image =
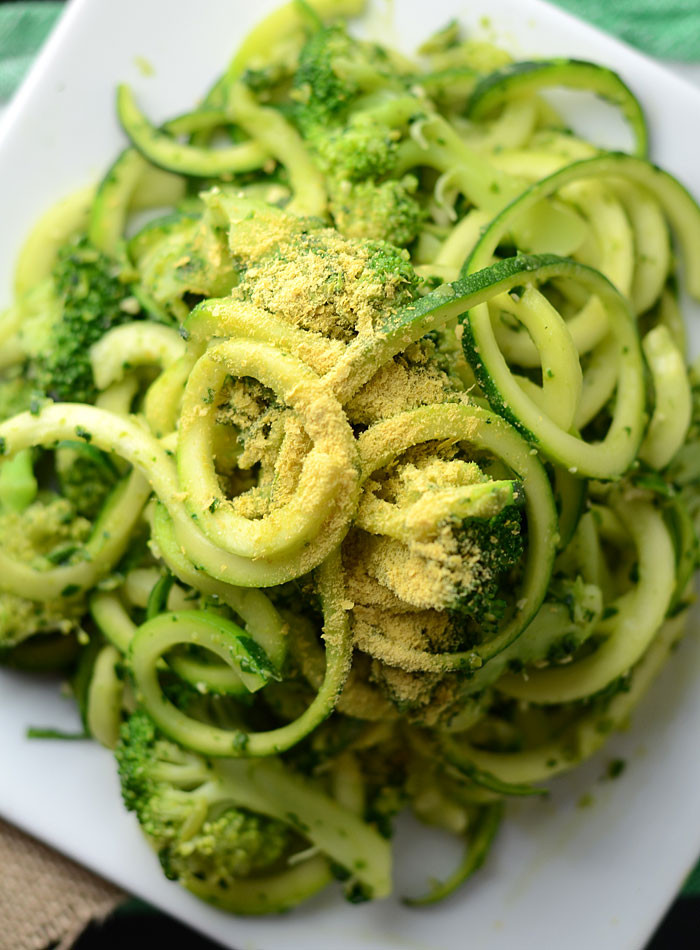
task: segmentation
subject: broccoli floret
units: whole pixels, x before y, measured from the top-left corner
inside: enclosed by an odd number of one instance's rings
[[[485,631],[493,630],[504,614],[507,604],[501,596],[503,582],[510,571],[516,567],[523,555],[524,547],[522,513],[517,505],[507,505],[497,514],[489,519],[469,518],[455,525],[454,532],[460,555],[472,565],[472,583],[462,585],[456,588],[455,597],[448,608],[454,623],[461,627],[464,623],[474,622]]]
[[[377,178],[389,173],[394,165],[396,158],[400,133],[374,118],[371,112],[360,112],[350,117],[346,124],[341,127],[326,128],[310,137],[310,142],[315,150],[318,163],[327,174],[352,181],[359,181],[370,177]]]
[[[406,95],[406,84],[383,49],[351,38],[342,26],[337,25],[314,33],[302,51],[292,93],[295,103],[291,114],[329,181],[361,181],[368,178],[379,179],[391,173],[397,159],[401,128],[408,121],[403,106],[395,107],[396,102],[404,103]],[[383,87],[381,97],[364,95],[375,90],[379,86]],[[421,113],[422,107],[416,98],[415,109]],[[400,96],[392,98],[391,92]]]
[[[346,117],[349,108],[355,98],[363,92],[371,90],[394,75],[387,53],[380,47],[351,38],[343,25],[335,24],[316,31],[302,49],[293,83],[293,97],[295,101],[294,118],[305,137],[312,136],[334,124],[340,125]]]
[[[28,376],[34,387],[57,401],[93,402],[97,394],[93,379],[89,355],[90,347],[114,326],[134,320],[133,308],[122,306],[130,293],[128,287],[119,280],[114,263],[82,237],[60,249],[52,276],[53,290],[51,305],[26,321],[21,331],[21,341],[30,360]]]
[[[336,56],[342,53],[347,54],[351,51],[352,45],[347,33],[342,27],[336,25],[318,31],[312,35],[302,49],[293,85],[293,95],[295,102],[294,117],[302,132],[307,134],[324,125],[342,119],[350,103],[358,93],[358,86],[335,73],[334,64]]]
[[[416,198],[417,179],[410,175],[397,180],[390,178],[396,163],[403,127],[414,113],[422,115],[423,103],[406,93],[405,82],[383,52],[349,37],[342,27],[336,26],[315,34],[304,49],[295,81],[296,99],[295,117],[302,133],[326,177],[332,215],[339,231],[350,237],[386,240],[403,247],[417,236],[424,214]],[[393,86],[399,97],[359,97],[374,87],[380,76],[385,92]]]
[[[101,509],[107,497],[114,487],[119,477],[119,472],[110,458],[93,446],[77,443],[61,447],[56,454],[56,473],[61,494],[72,503],[77,513],[85,518],[94,519]]]
[[[112,474],[106,481],[102,477],[104,473],[104,467],[87,458],[78,455],[73,458],[64,455],[62,462],[56,464],[60,488],[62,495],[72,502],[78,512],[83,516],[92,519],[98,514],[114,484],[116,480]]]
[[[162,736],[149,716],[139,709],[123,724],[116,754],[125,806],[135,813],[141,827],[158,854],[166,874],[205,899],[224,904],[226,889],[235,887],[236,879],[283,870],[290,855],[307,847],[306,839],[336,862],[348,868],[360,882],[367,885],[377,896],[389,892],[388,851],[379,835],[301,776],[295,775],[276,758],[206,760]]]
[[[400,306],[410,302],[415,296],[421,281],[419,277],[415,272],[407,252],[383,240],[370,240],[361,242],[361,246],[365,248],[369,254],[367,265],[370,272],[366,278],[371,281],[379,280],[384,287],[391,287],[393,298],[391,302],[392,307]]]
[[[410,175],[398,180],[390,179],[379,183],[369,180],[355,183],[345,180],[331,184],[329,206],[336,227],[345,237],[384,240],[400,247],[410,244],[416,238],[426,214],[414,196],[417,188],[417,179]]]
[[[180,881],[186,888],[191,880],[208,881],[214,888],[221,879],[248,875],[277,864],[293,843],[293,832],[281,821],[250,813],[226,801],[226,790],[203,759],[162,737],[147,714],[138,711],[125,723],[116,753],[125,806],[136,813],[139,824],[156,851],[168,877]]]
[[[75,510],[68,500],[54,497],[40,498],[20,513],[5,509],[0,512],[0,542],[4,553],[13,559],[39,570],[69,562],[72,557],[79,556],[91,528],[87,520],[76,516]],[[66,592],[65,596],[47,601],[32,601],[9,591],[0,590],[0,650],[8,649],[36,634],[56,631],[66,633],[77,630],[85,610],[84,598]]]
[[[85,606],[82,600],[60,598],[47,601],[32,601],[9,592],[0,591],[0,662],[7,651],[36,635],[54,633],[68,634],[79,630],[81,618],[85,613]]]
[[[28,564],[40,570],[65,561],[58,554],[69,546],[75,550],[83,544],[91,530],[90,522],[83,518],[77,517],[74,508],[68,500],[51,495],[47,495],[38,499],[21,514],[10,512],[0,512],[0,535],[4,552],[13,558]]]
[[[209,882],[213,887],[224,876],[244,877],[274,866],[289,849],[290,831],[282,822],[245,812],[239,809],[227,808],[220,817],[203,822],[198,832],[185,840],[173,841],[166,850],[160,850],[161,862],[168,877],[186,884],[188,878]]]

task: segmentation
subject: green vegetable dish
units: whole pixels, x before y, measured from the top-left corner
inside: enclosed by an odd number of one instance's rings
[[[201,898],[238,914],[257,914],[290,909],[338,878],[349,901],[386,897],[392,889],[390,832],[403,809],[464,839],[464,858],[451,876],[409,903],[427,904],[450,896],[484,862],[511,796],[545,795],[548,780],[592,755],[628,718],[683,632],[696,564],[700,501],[700,378],[686,363],[676,250],[685,289],[700,300],[700,208],[680,183],[648,161],[644,114],[633,93],[611,70],[580,61],[514,62],[501,49],[462,36],[453,22],[428,39],[413,58],[356,38],[338,18],[361,13],[362,0],[315,0],[286,5],[256,27],[198,107],[156,127],[126,85],[117,90],[117,109],[128,143],[99,184],[62,201],[40,221],[18,258],[15,301],[0,321],[0,658],[10,667],[61,671],[70,681],[87,734],[114,751],[124,796],[168,876]],[[592,92],[617,106],[629,126],[634,150],[612,153],[573,134],[542,93],[561,86]]]

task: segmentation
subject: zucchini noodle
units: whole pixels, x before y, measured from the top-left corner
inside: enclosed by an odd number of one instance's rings
[[[86,731],[116,755],[123,794],[169,877],[219,908],[246,915],[289,910],[338,879],[351,902],[384,897],[391,891],[390,824],[402,807],[464,840],[464,855],[450,876],[407,905],[431,904],[449,897],[484,863],[512,797],[542,796],[548,780],[594,754],[626,722],[683,632],[698,555],[700,460],[700,378],[688,366],[679,284],[700,300],[700,208],[682,184],[650,162],[643,104],[610,68],[575,60],[515,61],[494,46],[462,41],[455,22],[428,39],[415,58],[356,39],[337,18],[361,13],[363,0],[294,0],[257,26],[197,107],[161,123],[142,112],[139,91],[120,85],[115,104],[126,142],[100,183],[63,200],[43,216],[19,253],[12,301],[0,323],[0,661],[20,668],[74,667],[71,681]],[[540,93],[556,86],[591,93],[616,106],[631,131],[634,153],[610,152],[567,130],[577,116],[559,116]]]

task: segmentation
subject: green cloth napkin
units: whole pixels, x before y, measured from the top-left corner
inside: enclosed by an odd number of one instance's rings
[[[63,6],[62,2],[20,2],[18,3],[3,3],[0,7],[0,103],[9,99],[27,72],[35,56],[48,36],[59,16]]]
[[[554,0],[558,5],[624,40],[651,55],[664,59],[691,62],[700,62],[700,0]]]
[[[700,61],[700,0],[556,0],[559,6],[590,21],[650,54],[660,58],[690,62]],[[0,101],[7,100],[17,87],[60,14],[63,4],[59,2],[19,2],[0,4]]]
[[[694,62],[700,61],[700,0],[556,0],[560,6],[614,34],[656,57]],[[63,6],[62,2],[19,2],[0,4],[0,102],[8,100],[16,89],[59,16]],[[700,863],[686,880],[683,895],[700,895]]]

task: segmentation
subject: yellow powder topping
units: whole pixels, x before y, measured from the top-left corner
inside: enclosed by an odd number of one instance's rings
[[[431,541],[411,541],[408,545],[387,537],[372,538],[368,544],[366,571],[403,600],[417,608],[443,610],[456,598],[458,592],[472,590],[483,572],[478,549],[470,550],[457,542],[451,525],[447,524],[441,527],[436,538]]]
[[[416,455],[413,460],[396,467],[388,478],[382,482],[382,497],[391,497],[396,504],[406,506],[418,501],[425,501],[424,495],[432,492],[472,485],[488,480],[477,464],[459,459],[446,459],[432,453],[425,456]]]
[[[447,494],[486,479],[476,463],[459,460],[456,439],[441,443],[422,443],[405,453],[401,462],[373,475],[364,488],[365,495],[381,499],[410,517],[412,538],[402,540],[353,528],[342,544],[346,581],[342,595],[349,613],[363,676],[353,675],[348,683],[347,712],[361,717],[361,705],[372,697],[385,717],[376,687],[396,705],[420,711],[421,721],[434,723],[456,697],[459,677],[441,672],[438,659],[431,672],[419,671],[406,660],[406,650],[435,655],[461,648],[447,609],[455,598],[484,581],[478,551],[455,534],[453,522],[439,516],[449,509]],[[228,247],[241,270],[241,280],[230,296],[294,327],[309,331],[309,362],[319,373],[331,368],[324,361],[342,360],[342,353],[325,352],[317,341],[321,338],[340,350],[357,338],[377,334],[378,328],[405,300],[405,277],[373,270],[371,246],[344,237],[333,230],[273,210],[257,210],[231,228]],[[254,485],[231,501],[238,512],[255,518],[288,503],[298,490],[305,464],[324,465],[330,460],[333,445],[325,453],[316,452],[314,431],[324,431],[334,412],[324,398],[317,406],[305,403],[307,433],[298,414],[253,379],[233,380],[219,396],[217,420],[236,448],[228,450],[238,470],[255,471]],[[461,406],[468,398],[437,363],[431,342],[407,343],[405,351],[382,368],[343,408],[351,425],[366,426],[423,405],[454,403],[465,436]],[[309,682],[316,682],[322,674],[322,661],[312,653],[301,658]],[[338,498],[356,476],[338,469]],[[347,457],[347,447],[338,445],[338,457]],[[405,420],[395,420],[404,437]],[[376,686],[365,683],[368,675]]]
[[[229,240],[230,249],[246,268],[241,284],[232,292],[235,298],[248,301],[298,327],[320,333],[328,339],[350,341],[355,335],[372,333],[378,317],[386,318],[402,301],[405,281],[401,275],[375,272],[370,264],[371,253],[366,244],[345,238],[332,228],[314,227],[314,223],[272,211],[268,214],[257,213],[232,228]]]
[[[385,364],[375,375],[351,400],[345,408],[352,423],[366,425],[379,421],[420,406],[444,402],[450,395],[448,378],[433,364],[413,365],[400,358]]]

